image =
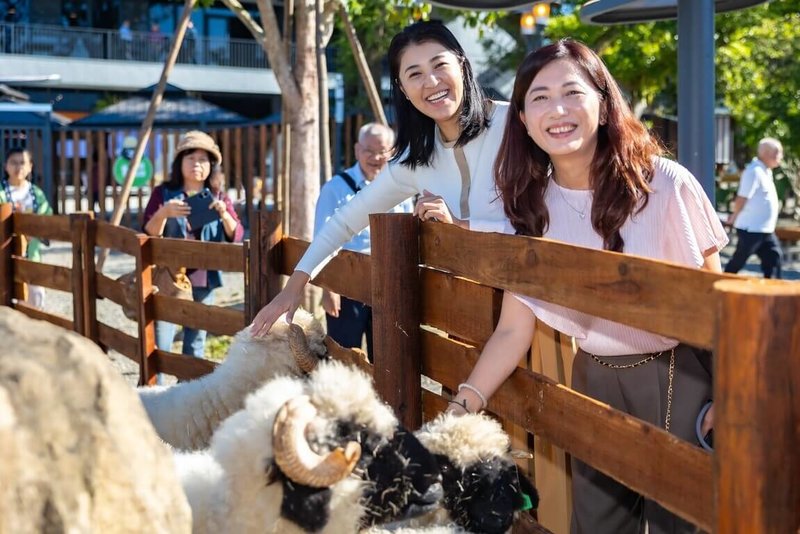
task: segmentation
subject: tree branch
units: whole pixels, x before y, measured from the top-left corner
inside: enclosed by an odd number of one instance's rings
[[[258,25],[238,0],[222,0],[223,4],[231,10],[260,44],[265,51],[271,68],[275,75],[283,96],[291,106],[299,106],[301,102],[298,86],[293,74],[288,56],[282,45],[281,35],[272,0],[257,0],[258,9],[262,19],[263,27]]]

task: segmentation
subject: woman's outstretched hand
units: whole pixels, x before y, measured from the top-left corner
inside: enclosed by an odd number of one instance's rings
[[[290,277],[284,289],[268,304],[259,311],[250,327],[251,335],[258,337],[264,336],[269,333],[272,326],[279,317],[286,312],[286,322],[291,324],[294,313],[299,306],[304,289],[310,278],[309,275],[301,271],[295,271]]]
[[[467,227],[467,222],[453,217],[449,208],[442,197],[424,189],[422,194],[417,200],[414,212],[414,215],[418,217],[423,221],[437,221],[456,225],[462,227]]]

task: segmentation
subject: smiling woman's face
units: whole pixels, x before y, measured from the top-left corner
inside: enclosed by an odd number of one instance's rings
[[[600,116],[601,100],[598,92],[579,67],[567,60],[558,60],[550,63],[540,70],[531,83],[525,96],[524,111],[520,112],[520,117],[533,141],[554,160],[572,156],[593,156],[597,143],[598,128],[601,122]]]
[[[463,99],[464,85],[461,62],[458,56],[441,44],[435,41],[408,45],[400,56],[399,83],[403,92],[417,110],[434,120],[440,126],[456,118]]]

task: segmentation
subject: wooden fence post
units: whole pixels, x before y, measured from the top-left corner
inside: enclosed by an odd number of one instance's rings
[[[5,306],[11,306],[14,293],[13,250],[13,208],[11,203],[4,203],[0,205],[0,305]]]
[[[73,249],[72,260],[73,323],[75,332],[96,342],[98,342],[96,320],[96,286],[94,274],[94,238],[90,239],[90,222],[93,218],[93,213],[77,213],[69,215]],[[89,269],[91,263],[91,272]]]
[[[714,490],[717,500],[715,533],[795,533],[800,523],[800,456],[797,452],[800,441],[800,320],[800,285],[766,281],[727,280],[714,283],[719,300],[717,348],[715,362]]]
[[[409,429],[418,429],[422,421],[420,370],[421,336],[420,332],[421,312],[421,303],[419,269],[419,220],[409,214],[371,214],[370,218],[371,238],[372,291],[374,355],[374,378],[376,389],[382,397],[395,411],[403,425]]]
[[[281,244],[283,237],[282,213],[260,209],[253,209],[250,218],[250,244],[249,255],[247,259],[248,271],[245,275],[248,284],[246,288],[250,301],[250,307],[246,319],[249,324],[261,308],[274,298],[281,290],[280,270],[282,249]]]
[[[143,234],[137,234],[139,245],[136,256],[138,308],[138,336],[140,367],[140,385],[154,384],[157,369],[151,368],[151,358],[154,354],[156,349],[155,338],[155,329],[153,303],[152,296],[153,292],[152,279],[152,260],[151,249],[149,245],[149,237]]]

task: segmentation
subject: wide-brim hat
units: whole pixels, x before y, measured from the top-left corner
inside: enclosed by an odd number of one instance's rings
[[[176,148],[176,156],[186,151],[201,149],[209,153],[214,160],[214,164],[218,164],[222,161],[220,149],[211,136],[201,131],[195,130],[186,133],[181,137]]]

